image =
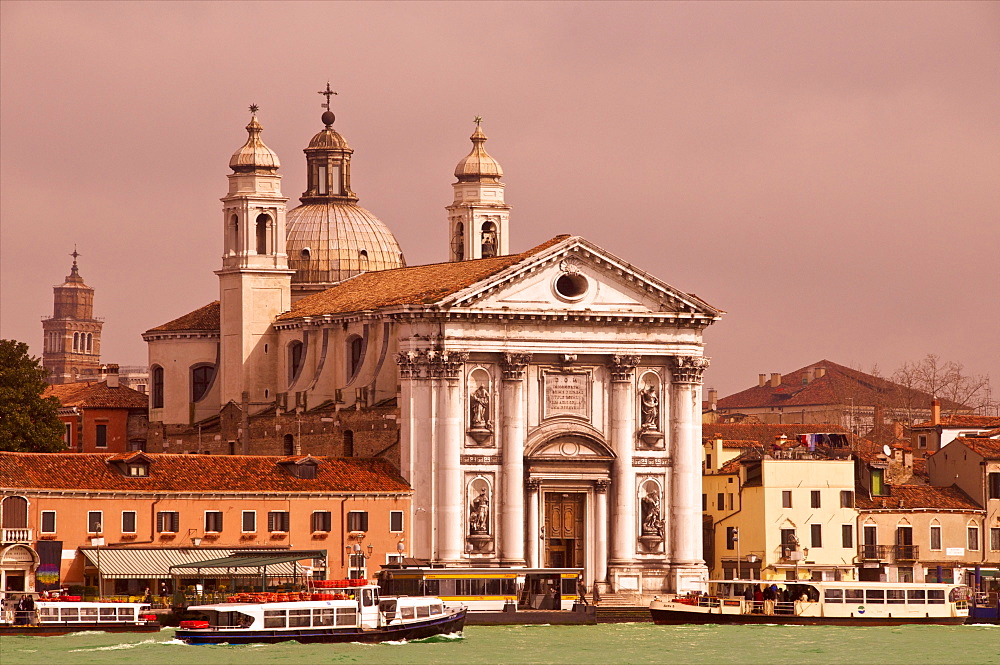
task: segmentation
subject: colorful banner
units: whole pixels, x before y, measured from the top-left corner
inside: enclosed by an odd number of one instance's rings
[[[48,540],[41,540],[36,543],[36,548],[39,558],[39,565],[35,575],[35,582],[36,591],[55,590],[60,589],[60,571],[62,547],[62,541]]]

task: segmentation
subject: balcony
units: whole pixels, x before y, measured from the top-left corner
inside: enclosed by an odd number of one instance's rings
[[[30,543],[33,539],[33,533],[31,528],[4,528],[0,530],[0,543],[6,544],[25,543]]]
[[[863,544],[859,546],[859,558],[863,561],[883,561],[888,559],[889,546],[883,545],[877,545]]]
[[[904,545],[898,544],[893,547],[894,560],[898,562],[913,562],[919,560],[919,546],[915,545]]]

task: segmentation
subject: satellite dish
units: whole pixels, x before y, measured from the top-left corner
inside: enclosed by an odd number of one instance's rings
[[[892,456],[892,452],[891,448],[887,445],[883,445],[882,451],[885,456],[890,457]]]

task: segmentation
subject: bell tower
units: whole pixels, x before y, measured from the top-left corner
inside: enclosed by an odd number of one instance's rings
[[[482,117],[476,116],[476,129],[470,138],[473,144],[472,152],[456,165],[455,174],[457,182],[453,183],[454,201],[447,207],[449,220],[449,261],[458,261],[509,255],[509,218],[510,206],[504,202],[504,184],[500,182],[503,172],[498,162],[486,152],[484,145],[487,139],[481,128]]]
[[[229,192],[222,200],[224,233],[222,269],[215,272],[220,278],[220,353],[221,403],[241,402],[243,392],[248,392],[251,401],[265,400],[273,396],[275,379],[266,368],[278,364],[265,362],[265,356],[277,352],[271,323],[277,315],[289,309],[291,276],[285,249],[285,219],[287,198],[281,194],[278,156],[261,141],[262,126],[256,118],[257,106],[252,104],[247,141],[230,159]]]
[[[52,384],[62,384],[88,380],[98,380],[100,372],[100,347],[103,322],[93,316],[94,289],[85,284],[79,272],[77,258],[80,254],[74,248],[71,271],[62,284],[54,287],[54,304],[53,315],[43,319],[43,346],[42,363],[48,374],[48,381]]]

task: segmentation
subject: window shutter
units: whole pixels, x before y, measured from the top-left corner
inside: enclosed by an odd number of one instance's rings
[[[175,533],[179,532],[179,513],[177,512],[170,513],[171,519],[171,531]]]

